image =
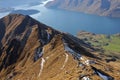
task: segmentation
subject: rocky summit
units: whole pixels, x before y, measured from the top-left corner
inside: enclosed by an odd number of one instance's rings
[[[120,80],[120,71],[119,66],[117,66],[113,63],[115,65],[110,65],[109,63],[105,61],[106,56],[95,53],[94,54],[94,49],[83,41],[75,37],[70,34],[58,31],[58,30],[53,29],[53,28],[41,23],[27,15],[15,14],[8,14],[10,15],[4,17],[0,19],[0,80]]]

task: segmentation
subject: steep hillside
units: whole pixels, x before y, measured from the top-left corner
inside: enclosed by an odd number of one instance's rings
[[[82,12],[86,13],[95,14],[103,16],[119,17],[120,17],[120,0],[55,0],[53,1],[52,1],[47,4],[46,3],[46,7],[51,8],[57,8],[69,10],[74,11]]]
[[[63,33],[43,24],[39,22],[28,16],[26,16],[19,14],[10,14],[10,15],[3,17],[5,18],[0,19],[0,80],[87,80],[114,80],[118,80],[120,79],[119,74],[120,74],[120,70],[118,65],[111,65],[107,62],[106,61],[106,56],[97,54],[98,53],[91,53],[95,50],[87,44],[86,44],[81,40],[69,34],[65,33]],[[111,61],[113,64],[115,63]]]

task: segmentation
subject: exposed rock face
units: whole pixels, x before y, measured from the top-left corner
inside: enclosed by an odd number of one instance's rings
[[[120,0],[55,0],[50,2],[46,5],[46,7],[51,8],[57,8],[69,10],[74,11],[82,12],[86,13],[95,14],[103,16],[119,17],[120,17]]]
[[[101,80],[105,78],[105,80],[118,80],[120,79],[119,74],[120,74],[120,70],[114,66],[110,65],[109,64],[105,62],[104,58],[102,58],[97,53],[97,55],[91,52],[93,49],[82,41],[75,37],[69,34],[59,32],[59,31],[52,29],[52,28],[41,23],[28,16],[26,16],[18,14],[11,14],[1,19],[0,20],[0,44],[1,42],[0,49],[0,80],[78,80],[84,79],[93,80]]]

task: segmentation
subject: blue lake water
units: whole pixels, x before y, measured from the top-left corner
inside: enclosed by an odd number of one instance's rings
[[[43,4],[39,4],[41,5],[31,6],[25,6],[23,7],[22,5],[18,7],[15,8],[18,9],[35,9],[40,11],[40,13],[32,15],[31,16],[38,20],[39,20],[39,21],[51,26],[56,29],[59,30],[70,33],[74,35],[78,32],[82,30],[83,30],[95,33],[102,34],[111,34],[120,33],[120,18],[114,18],[104,17],[93,15],[86,14],[82,13],[67,11],[63,10],[49,9],[44,7]]]

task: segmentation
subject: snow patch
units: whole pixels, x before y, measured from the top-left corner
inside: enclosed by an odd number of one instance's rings
[[[49,59],[51,57],[47,56],[46,59]]]
[[[108,76],[104,75],[101,73],[97,71],[98,75],[104,80],[110,80]]]
[[[87,60],[82,63],[88,66],[91,64],[95,64],[96,63],[92,60]]]
[[[99,70],[94,67],[91,68],[94,70],[96,74],[100,76],[103,80],[114,80],[114,78],[106,74]]]
[[[84,63],[84,64],[89,65],[89,60],[86,60]]]
[[[42,48],[38,48],[36,51],[35,58],[34,56],[34,61],[37,61],[41,56],[42,58],[43,52],[44,54],[44,49]]]
[[[38,76],[39,78],[41,74],[44,66],[45,60],[46,59],[42,58],[41,62],[40,66],[41,65],[40,71]]]
[[[72,50],[72,49],[68,47],[66,43],[65,44],[65,51],[70,52],[72,54],[76,53]]]
[[[88,77],[83,77],[82,80],[90,80],[90,78]]]
[[[42,2],[44,6],[49,2],[53,1],[55,0],[47,0],[43,2]]]
[[[74,57],[74,58],[78,60],[79,59],[82,57],[79,53],[77,53],[72,49],[71,49],[65,41],[63,38],[64,47],[65,51],[72,54]]]
[[[95,61],[91,60],[89,60],[83,56],[79,53],[76,52],[68,46],[68,42],[67,44],[63,38],[64,47],[65,51],[73,55],[75,60],[81,60],[82,64],[82,65],[86,65],[89,66],[91,64],[95,64]],[[80,65],[81,65],[81,64],[80,63]]]
[[[48,59],[54,55],[55,54],[52,54],[48,56],[45,58]]]
[[[82,58],[81,56],[80,60],[84,60],[83,56]]]
[[[50,35],[47,31],[47,39],[49,43],[50,40]]]
[[[66,58],[63,65],[61,69],[63,69],[65,66],[68,60],[68,56],[69,57],[67,53],[65,53]]]

